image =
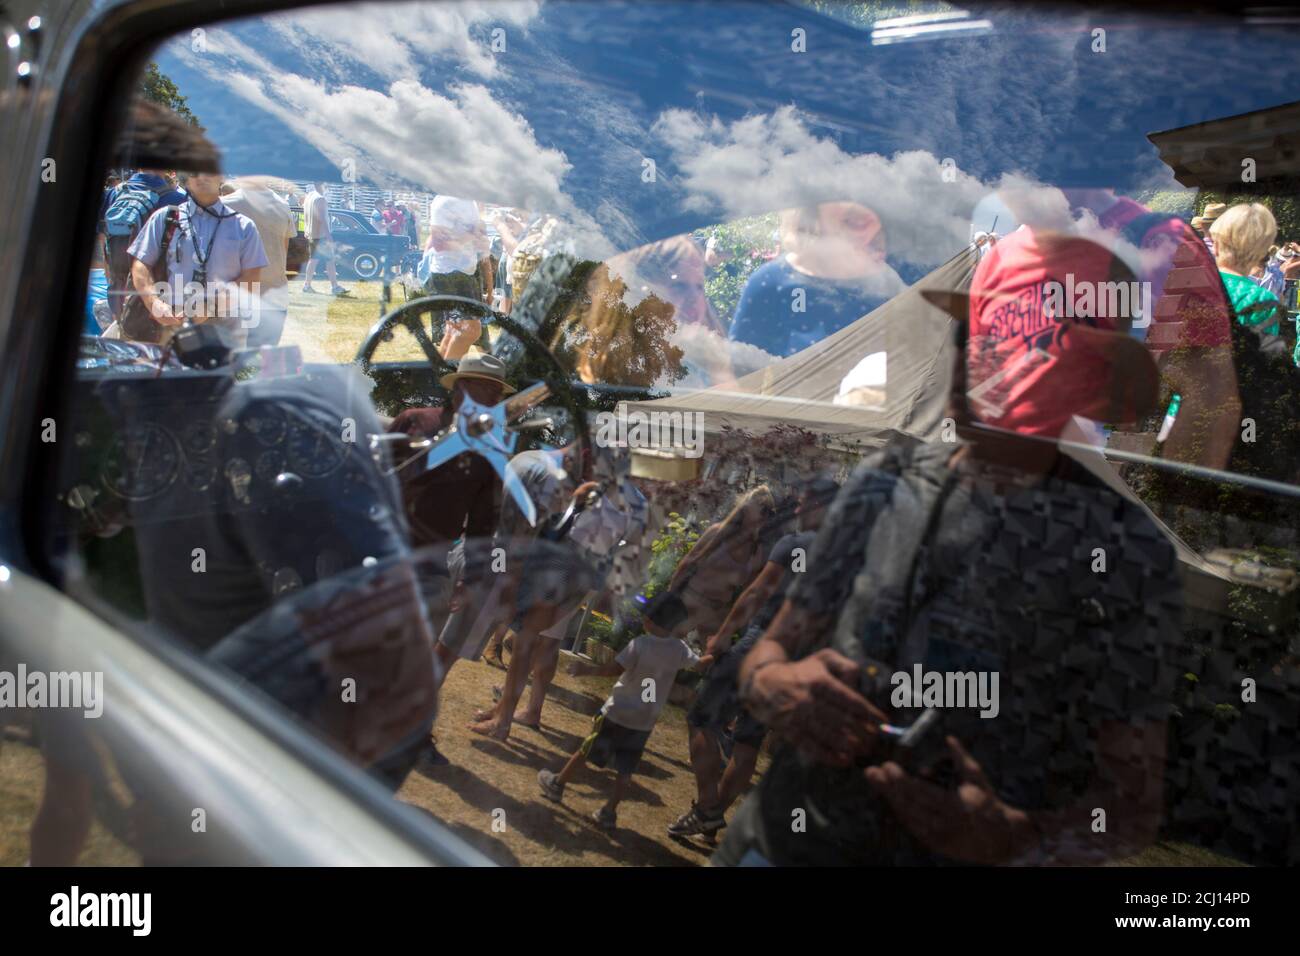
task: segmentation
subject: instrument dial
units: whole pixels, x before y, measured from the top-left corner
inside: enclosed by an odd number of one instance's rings
[[[163,427],[154,423],[142,423],[127,427],[115,437],[107,455],[103,476],[108,488],[122,497],[131,500],[141,500],[153,497],[166,490],[176,478],[180,459],[180,451],[176,439]]]
[[[308,413],[293,423],[289,430],[288,453],[289,463],[294,470],[307,477],[322,477],[335,471],[347,458],[347,451],[343,444],[340,423],[323,415]]]

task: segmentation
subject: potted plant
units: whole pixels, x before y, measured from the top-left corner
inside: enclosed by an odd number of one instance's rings
[[[585,648],[588,657],[598,664],[605,664],[613,661],[617,653],[612,641],[613,631],[613,621],[609,616],[593,610],[588,616],[585,628],[586,632]]]

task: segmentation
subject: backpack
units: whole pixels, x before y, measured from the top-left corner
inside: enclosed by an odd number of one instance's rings
[[[128,237],[132,239],[160,202],[160,195],[149,187],[128,183],[118,187],[113,196],[104,216],[105,232],[108,237]]]
[[[116,289],[130,289],[131,258],[129,254],[129,247],[160,201],[159,194],[145,186],[123,184],[114,191],[103,219],[105,236],[104,257],[107,275],[110,281],[110,287]]]

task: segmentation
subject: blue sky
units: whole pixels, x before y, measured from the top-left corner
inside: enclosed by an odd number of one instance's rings
[[[855,199],[871,204],[895,225],[893,249],[916,259],[942,261],[968,234],[970,208],[1008,175],[1056,185],[1106,185],[1129,191],[1172,183],[1146,133],[1290,101],[1283,75],[1297,50],[1295,33],[1089,19],[1085,16],[986,12],[993,33],[967,38],[873,47],[869,33],[789,4],[415,3],[329,6],[210,28],[198,50],[188,35],[161,50],[159,66],[177,82],[234,170],[339,181],[350,163],[359,180],[386,188],[413,187],[553,212],[575,225],[597,255],[735,216],[828,199]],[[1092,51],[1096,26],[1106,27],[1106,52]],[[804,30],[806,52],[791,50],[794,30]],[[655,161],[655,182],[645,182],[647,158]],[[942,176],[945,158],[955,163],[955,175]]]

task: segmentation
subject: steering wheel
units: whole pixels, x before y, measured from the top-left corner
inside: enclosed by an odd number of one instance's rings
[[[471,452],[486,458],[531,524],[536,522],[536,508],[516,475],[507,466],[517,447],[520,432],[550,428],[555,424],[548,419],[525,421],[527,414],[551,397],[563,408],[572,424],[578,449],[579,484],[588,479],[592,470],[590,436],[586,415],[592,403],[581,383],[575,384],[570,374],[531,328],[492,309],[484,303],[460,296],[434,295],[407,302],[385,315],[372,327],[357,352],[356,361],[368,375],[373,365],[373,356],[382,343],[391,340],[396,327],[404,326],[415,336],[437,378],[456,371],[455,365],[442,358],[420,319],[424,313],[446,312],[456,308],[489,321],[524,346],[527,355],[541,357],[541,378],[490,407],[464,397],[451,426],[433,440],[416,444],[424,456],[424,469],[433,469],[462,453]],[[372,436],[372,447],[376,447],[383,436]]]
[[[382,317],[369,331],[358,349],[354,361],[359,364],[364,372],[369,372],[374,354],[382,343],[392,340],[395,327],[404,326],[412,333],[438,377],[455,371],[455,366],[439,355],[435,344],[419,318],[426,313],[436,316],[456,310],[472,313],[466,317],[495,322],[502,317],[483,302],[466,297],[449,295],[431,295],[408,301]],[[437,325],[445,324],[445,317]]]

